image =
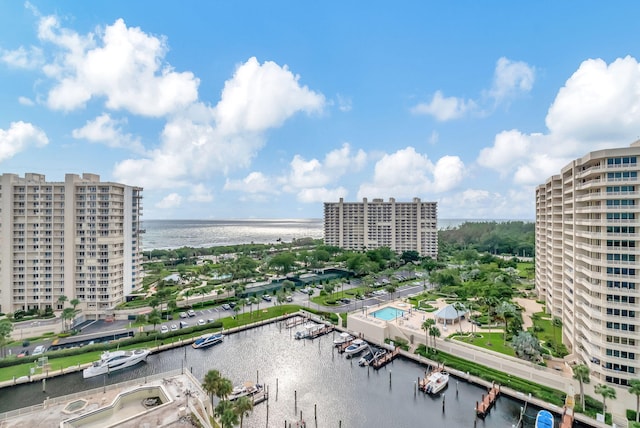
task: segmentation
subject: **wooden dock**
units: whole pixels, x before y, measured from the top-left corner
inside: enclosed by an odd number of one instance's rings
[[[285,321],[285,327],[288,329],[292,328],[298,325],[305,323],[307,320],[307,318],[300,316],[296,316],[291,318],[290,318]]]
[[[488,413],[495,403],[500,394],[500,386],[492,383],[492,387],[488,391],[487,395],[483,394],[481,402],[476,402],[476,414],[478,418],[484,419]]]
[[[574,416],[573,415],[573,408],[567,407],[565,407],[564,412],[561,419],[561,424],[560,422],[559,428],[571,428],[573,425]]]
[[[307,337],[309,339],[313,339],[331,332],[335,329],[333,325],[327,325],[323,327],[312,331],[311,331]]]
[[[385,353],[381,358],[376,359],[372,361],[370,365],[375,369],[378,369],[395,359],[400,352],[400,348],[398,347],[393,350],[393,351]]]

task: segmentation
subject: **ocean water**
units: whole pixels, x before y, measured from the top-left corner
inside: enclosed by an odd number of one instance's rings
[[[307,238],[320,239],[324,238],[323,219],[235,219],[233,220],[144,220],[142,228],[147,231],[142,237],[142,245],[144,250],[159,249],[170,249],[183,247],[204,248],[218,246],[257,243],[265,244],[280,242],[290,242],[296,239]],[[474,219],[438,219],[438,229],[444,229],[456,227],[466,222],[504,222],[510,220]]]

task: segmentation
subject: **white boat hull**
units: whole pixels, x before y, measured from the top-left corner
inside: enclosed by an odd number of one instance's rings
[[[139,350],[106,352],[102,354],[101,360],[97,361],[90,367],[83,370],[83,378],[89,378],[101,375],[107,374],[133,366],[145,360],[151,352],[145,349],[141,349]]]

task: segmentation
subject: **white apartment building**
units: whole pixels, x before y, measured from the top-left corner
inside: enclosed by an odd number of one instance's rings
[[[365,198],[360,202],[345,202],[341,197],[339,202],[324,202],[324,240],[325,244],[352,250],[374,249],[382,247],[388,247],[395,252],[416,251],[423,257],[427,256],[437,258],[438,251],[437,228],[437,202],[421,202],[419,198],[414,198],[412,202],[397,202],[391,197],[387,203],[380,199],[374,199],[370,202]]]
[[[547,311],[563,321],[563,341],[575,358],[581,360],[591,368],[592,376],[604,382],[627,386],[629,379],[638,379],[638,359],[640,355],[640,327],[637,322],[640,311],[640,250],[640,222],[639,176],[640,140],[628,148],[610,149],[591,152],[582,158],[574,160],[536,189],[536,291],[545,301]]]
[[[106,314],[142,284],[142,260],[140,232],[142,188],[101,181],[99,176],[94,174],[66,174],[64,182],[48,182],[42,174],[26,173],[24,178],[7,173],[0,175],[0,312],[9,313],[17,310],[44,309],[50,307],[54,310],[63,309],[58,300],[63,294],[68,300],[79,299],[78,309],[83,309],[90,314]]]

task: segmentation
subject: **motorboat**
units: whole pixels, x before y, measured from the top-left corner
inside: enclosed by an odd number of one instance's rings
[[[263,385],[247,381],[240,385],[234,387],[231,393],[228,398],[228,400],[233,401],[245,396],[252,397],[262,392],[264,388]]]
[[[544,410],[540,410],[537,414],[535,424],[535,428],[554,428],[554,418],[551,412]]]
[[[361,339],[355,339],[344,351],[344,353],[348,356],[346,357],[351,357],[358,354],[363,351],[369,346],[367,342]]]
[[[353,339],[352,335],[346,332],[341,332],[337,338],[335,338],[333,342],[335,346],[339,346]]]
[[[200,349],[209,347],[222,342],[225,336],[221,333],[210,333],[212,334],[205,335],[199,338],[191,344],[194,349]]]
[[[135,350],[128,350],[106,351],[101,355],[101,359],[93,363],[93,365],[83,370],[83,378],[88,378],[109,373],[129,367],[133,366],[145,360],[151,352],[146,349],[137,349]]]
[[[424,387],[424,391],[429,394],[437,394],[445,388],[448,384],[449,378],[449,374],[445,371],[435,371],[430,374]]]
[[[303,329],[299,331],[296,332],[294,336],[295,339],[303,339],[309,337],[316,330],[323,327],[322,326],[322,325],[316,323],[311,322],[304,324]]]

